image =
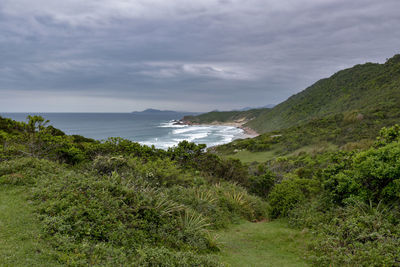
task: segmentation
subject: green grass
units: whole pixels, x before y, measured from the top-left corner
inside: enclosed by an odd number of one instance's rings
[[[266,267],[271,266],[277,266],[281,267],[288,266],[309,266],[305,260],[306,250],[306,246],[309,236],[297,230],[289,228],[285,222],[281,221],[268,222],[252,223],[248,222],[235,226],[224,232],[220,233],[220,237],[219,241],[222,242],[221,260],[231,266],[251,266],[253,267],[260,266]]]
[[[312,154],[321,153],[331,151],[335,151],[339,149],[337,145],[330,143],[326,142],[322,144],[321,143],[305,146],[298,149],[288,154],[287,156],[298,156],[303,153]]]
[[[247,150],[242,150],[233,154],[225,155],[221,155],[222,157],[229,158],[233,158],[241,160],[243,163],[260,162],[264,162],[272,159],[276,157],[275,152],[274,150],[262,152],[251,152]]]
[[[58,265],[54,258],[51,250],[40,238],[40,223],[34,214],[33,209],[26,197],[26,187],[21,187],[4,185],[0,185],[0,266],[56,266]]]

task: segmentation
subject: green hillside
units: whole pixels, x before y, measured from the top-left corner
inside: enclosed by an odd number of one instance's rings
[[[373,109],[363,114],[356,111],[345,112],[314,119],[304,123],[292,126],[287,128],[265,133],[253,138],[233,140],[233,142],[213,148],[213,151],[217,151],[221,155],[238,158],[246,162],[252,162],[254,161],[263,162],[278,156],[288,155],[293,153],[308,152],[322,152],[327,150],[364,148],[371,144],[382,127],[387,127],[395,124],[400,121],[400,106],[387,107],[381,106]]]
[[[221,123],[238,121],[242,122],[250,120],[255,118],[259,116],[263,112],[269,109],[251,109],[253,110],[241,111],[214,111],[198,115],[199,116],[186,116],[182,119],[187,122],[204,124],[216,122],[223,122]]]
[[[384,64],[368,63],[355,66],[351,68],[340,71],[328,78],[320,80],[316,83],[271,109],[250,110],[245,112],[223,113],[212,112],[188,119],[195,122],[206,123],[211,120],[220,120],[224,122],[238,118],[243,117],[251,119],[250,113],[255,117],[244,125],[262,133],[283,129],[304,123],[308,121],[330,115],[334,115],[340,113],[353,111],[359,113],[363,116],[382,110],[380,116],[384,117],[390,115],[392,108],[396,109],[400,102],[400,55],[395,55]]]

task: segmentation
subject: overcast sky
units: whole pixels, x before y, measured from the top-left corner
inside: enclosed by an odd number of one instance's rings
[[[338,70],[367,62],[382,62],[400,51],[400,0],[185,0],[0,0],[0,112],[83,112],[125,112],[150,108],[196,111],[222,110],[279,103],[320,79],[331,75]]]

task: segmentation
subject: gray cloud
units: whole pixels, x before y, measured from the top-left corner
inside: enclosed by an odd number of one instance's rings
[[[373,1],[369,0],[295,0],[278,1],[264,0],[251,0],[243,1],[229,0],[175,1],[77,0],[61,1],[45,0],[1,0],[0,8],[0,111],[128,111],[150,107],[186,110],[228,109],[246,106],[257,106],[280,102],[321,78],[328,76],[341,69],[363,62],[384,62],[386,58],[400,52],[400,2],[396,0]]]

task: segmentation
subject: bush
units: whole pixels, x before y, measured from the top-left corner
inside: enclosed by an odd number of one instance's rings
[[[382,200],[386,203],[398,203],[400,199],[400,145],[397,141],[376,149],[373,148],[363,152],[360,152],[352,157],[352,158],[345,167],[343,163],[339,163],[329,169],[338,169],[336,174],[331,171],[325,171],[325,177],[324,188],[332,201],[338,204],[343,204],[346,199],[351,198],[356,198],[367,202],[371,199],[375,204]]]
[[[384,127],[381,130],[378,137],[377,138],[376,145],[377,147],[386,145],[387,144],[397,141],[400,141],[400,125],[397,124],[393,126],[388,128]]]
[[[317,205],[300,208],[304,212],[296,212],[291,214],[291,222],[298,226],[310,228],[316,235],[316,239],[310,247],[315,254],[310,258],[316,266],[348,266],[352,265],[363,266],[398,266],[400,261],[400,232],[399,221],[400,215],[397,210],[387,208],[382,204],[376,205],[355,201],[350,201],[345,207],[333,208],[328,210],[316,209]]]
[[[268,197],[268,201],[270,206],[270,215],[274,218],[287,216],[290,210],[291,210],[308,199],[317,194],[320,190],[319,186],[319,182],[315,180],[294,178],[285,180],[281,183],[274,186]]]
[[[30,185],[37,183],[37,178],[42,176],[51,174],[55,175],[59,173],[60,167],[58,164],[45,160],[41,160],[34,158],[19,158],[21,159],[0,162],[0,184]]]
[[[274,185],[277,179],[276,175],[270,171],[268,171],[262,175],[256,176],[251,177],[249,181],[249,191],[254,194],[259,196],[265,198],[269,195],[268,194]]]
[[[167,267],[172,267],[179,266],[183,267],[190,266],[216,267],[221,266],[226,266],[218,262],[216,256],[204,255],[199,255],[192,252],[182,252],[172,251],[166,248],[163,247],[159,248],[143,248],[138,251],[139,255],[135,263],[139,266],[148,267],[152,266]]]
[[[265,218],[268,210],[267,204],[258,197],[250,195],[247,192],[244,188],[224,182],[225,183],[218,183],[212,186],[204,185],[197,187],[189,188],[185,190],[181,187],[172,187],[168,193],[171,198],[175,201],[191,207],[191,208],[209,219],[210,224],[210,228],[219,229],[227,227],[229,224],[237,222],[244,218],[254,222]]]
[[[155,159],[151,161],[144,163],[138,158],[132,158],[128,160],[129,170],[135,174],[136,176],[144,178],[154,186],[190,185],[196,182],[202,182],[200,178],[196,179],[186,172],[177,166],[175,162],[167,158],[165,159]]]
[[[66,148],[63,148],[58,150],[58,158],[66,163],[74,165],[82,162],[86,159],[86,157],[85,153],[81,150],[75,147],[70,147]]]
[[[93,161],[92,165],[94,170],[101,174],[109,174],[109,175],[113,172],[115,172],[122,169],[123,168],[128,166],[127,164],[127,160],[121,156],[97,156]]]

